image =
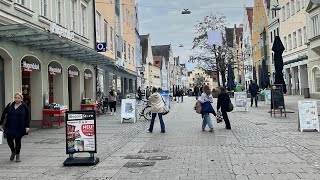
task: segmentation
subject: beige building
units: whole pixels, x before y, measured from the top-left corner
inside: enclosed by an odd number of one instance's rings
[[[206,73],[203,69],[200,68],[196,68],[190,72],[188,72],[188,77],[187,77],[189,84],[189,88],[193,89],[196,86],[207,85],[211,88],[215,88],[218,87],[218,83],[213,81],[213,77],[212,77]]]
[[[285,50],[283,54],[284,65],[284,69],[285,81],[287,85],[288,94],[303,94],[303,89],[308,87],[308,70],[307,66],[308,62],[307,39],[306,16],[306,0],[279,0],[279,7],[281,7],[280,16],[280,31],[279,33],[282,41],[285,47]]]
[[[4,106],[13,100],[14,93],[19,91],[23,93],[25,103],[31,108],[31,114],[32,124],[40,124],[42,117],[42,111],[45,103],[56,103],[67,106],[69,110],[80,110],[81,99],[85,97],[95,99],[96,95],[96,75],[94,67],[100,63],[108,64],[107,59],[95,52],[94,19],[94,5],[93,1],[81,0],[76,1],[48,0],[1,0],[0,4],[0,110],[2,113]]]
[[[307,26],[308,46],[308,56],[309,60],[308,64],[309,84],[311,97],[316,98],[320,98],[320,23],[319,19],[320,15],[320,3],[317,4],[310,1],[306,9],[307,15]]]

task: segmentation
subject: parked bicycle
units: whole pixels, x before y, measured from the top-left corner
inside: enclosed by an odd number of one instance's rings
[[[138,113],[139,117],[140,120],[142,116],[143,117],[144,117],[145,120],[150,121],[151,121],[152,118],[151,107],[152,106],[148,105],[148,100],[142,100],[144,106],[146,106],[141,110],[143,111],[139,111],[138,107],[137,109],[136,107],[136,112]]]

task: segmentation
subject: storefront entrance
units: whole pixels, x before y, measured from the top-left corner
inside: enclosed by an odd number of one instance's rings
[[[68,69],[68,94],[69,106],[69,110],[80,110],[81,99],[80,84],[79,69],[75,66],[70,66]]]
[[[62,105],[63,105],[64,101],[63,100],[63,82],[62,65],[55,61],[53,61],[49,63],[48,68],[48,81],[49,89],[49,103],[56,103]]]
[[[95,86],[94,85],[94,80],[92,71],[88,69],[87,68],[84,72],[84,88],[85,92],[84,94],[85,98],[89,98],[93,99],[94,97],[94,90]]]
[[[30,56],[26,56],[28,57],[23,58],[21,62],[22,82],[22,93],[24,97],[24,103],[26,103],[30,109],[31,111],[31,117],[33,117],[33,119],[40,119],[41,117],[41,109],[38,107],[42,107],[43,103],[42,96],[42,81],[41,66],[39,61],[37,58]]]
[[[5,76],[4,69],[4,60],[0,55],[0,112],[3,112],[3,110],[5,107],[5,79],[4,74]]]

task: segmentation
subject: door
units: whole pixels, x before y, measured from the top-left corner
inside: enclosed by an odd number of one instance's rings
[[[0,55],[0,113],[2,113],[4,108],[5,108],[5,84],[4,80],[5,82],[4,73],[4,60]]]

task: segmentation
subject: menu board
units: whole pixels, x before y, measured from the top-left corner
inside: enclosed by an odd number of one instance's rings
[[[272,85],[272,90],[271,94],[272,102],[273,104],[272,109],[285,109],[284,98],[283,89],[281,84],[274,84],[276,85]]]
[[[265,100],[265,104],[266,104],[270,105],[271,103],[271,90],[264,90]]]
[[[66,153],[68,154],[72,154],[82,152],[96,153],[96,115],[95,111],[69,111],[67,112],[66,113]]]
[[[319,124],[317,108],[317,102],[315,101],[300,101],[298,102],[299,114],[299,120],[301,133],[304,130],[315,130],[315,129],[319,131]]]
[[[235,106],[238,107],[247,107],[247,96],[246,92],[234,92],[235,102]]]
[[[126,119],[131,118],[135,118],[136,116],[136,99],[122,99],[121,106],[121,118],[125,118]]]

